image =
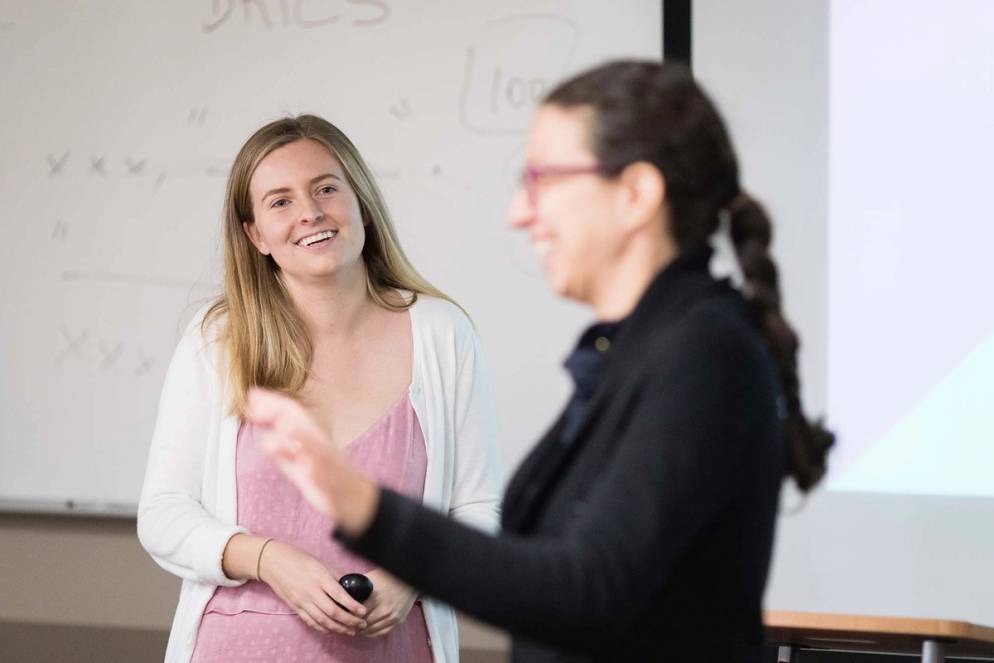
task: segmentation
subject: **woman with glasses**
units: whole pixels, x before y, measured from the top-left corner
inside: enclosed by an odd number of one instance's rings
[[[380,567],[350,553],[326,535],[334,522],[307,503],[260,447],[260,429],[245,418],[249,387],[263,386],[298,398],[327,443],[378,482],[441,514],[483,530],[495,529],[501,482],[491,388],[476,334],[464,312],[417,273],[400,248],[385,202],[364,159],[343,132],[318,116],[305,115],[271,122],[254,133],[241,148],[230,171],[224,206],[225,282],[223,295],[193,320],[174,355],[164,385],[139,508],[138,531],[142,544],[162,567],[184,579],[166,655],[167,662],[283,661],[444,663],[458,660],[458,628],[451,608],[435,601],[419,601],[415,590]],[[339,585],[340,575],[364,572],[373,583],[372,594],[362,606]]]
[[[268,445],[285,471],[320,510],[335,516],[335,537],[421,590],[514,634],[514,661],[758,661],[762,649],[761,602],[768,571],[779,490],[786,472],[806,491],[820,479],[833,435],[803,415],[796,361],[798,340],[781,312],[777,271],[769,253],[771,225],[761,206],[741,190],[736,158],[719,113],[684,67],[626,60],[595,68],[556,87],[541,104],[530,130],[522,189],[511,202],[510,224],[529,233],[554,292],[590,306],[599,321],[585,332],[565,364],[576,385],[565,410],[515,473],[503,499],[501,536],[492,538],[443,519],[355,472],[295,401],[261,390],[251,393],[248,417],[267,431]]]

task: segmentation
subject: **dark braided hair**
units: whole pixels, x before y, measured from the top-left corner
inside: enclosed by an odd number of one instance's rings
[[[608,176],[618,175],[630,163],[647,162],[657,166],[665,180],[673,237],[681,252],[703,249],[725,213],[729,215],[731,235],[746,281],[744,289],[754,322],[764,338],[777,368],[784,394],[784,430],[789,471],[802,491],[811,489],[825,474],[827,452],[835,438],[819,421],[811,422],[805,417],[801,403],[797,361],[799,339],[782,313],[778,271],[769,251],[773,227],[763,207],[740,189],[738,164],[726,128],[715,106],[693,79],[689,70],[681,64],[632,61],[615,61],[590,70],[557,86],[545,99],[544,103],[564,108],[588,107],[594,111],[590,146]]]

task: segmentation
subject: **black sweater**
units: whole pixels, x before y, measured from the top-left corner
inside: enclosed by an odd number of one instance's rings
[[[372,525],[361,538],[343,541],[351,548],[423,592],[514,634],[514,661],[696,661],[747,662],[759,660],[762,646],[761,601],[768,571],[784,457],[781,425],[777,416],[778,387],[771,361],[738,292],[708,276],[706,255],[679,257],[657,276],[615,338],[604,377],[580,423],[564,436],[561,417],[516,471],[503,502],[502,533],[496,537],[480,533],[385,489]]]

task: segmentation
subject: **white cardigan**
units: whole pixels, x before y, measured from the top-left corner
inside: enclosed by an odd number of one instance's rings
[[[217,586],[236,586],[245,582],[226,578],[221,567],[222,552],[231,536],[248,530],[236,525],[235,451],[240,419],[227,415],[227,381],[215,328],[206,338],[200,333],[201,310],[181,338],[166,375],[139,505],[137,525],[140,542],[162,568],[184,579],[165,657],[166,663],[187,663],[192,656],[203,611]],[[414,351],[410,397],[425,439],[428,460],[424,489],[424,504],[486,531],[496,530],[502,482],[492,387],[477,336],[465,314],[449,302],[421,295],[410,309]],[[426,599],[424,613],[436,663],[458,662],[458,632],[454,611],[445,605]]]

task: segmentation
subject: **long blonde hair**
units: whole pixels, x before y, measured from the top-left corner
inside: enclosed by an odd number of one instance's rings
[[[374,303],[389,309],[402,310],[409,308],[420,293],[453,301],[433,286],[416,271],[401,248],[387,206],[370,170],[353,144],[343,132],[327,121],[314,115],[301,115],[271,122],[254,133],[241,148],[229,173],[223,209],[225,267],[224,292],[210,307],[202,323],[202,332],[215,323],[221,323],[219,338],[225,348],[231,396],[228,410],[235,416],[243,416],[248,389],[253,386],[263,386],[296,396],[306,383],[312,361],[313,347],[304,322],[292,301],[272,257],[261,254],[249,240],[242,223],[254,221],[249,185],[254,172],[262,160],[273,151],[301,139],[311,139],[323,145],[339,162],[358,199],[366,232],[362,256],[365,265],[367,290]],[[406,298],[395,296],[398,290],[412,293]]]

